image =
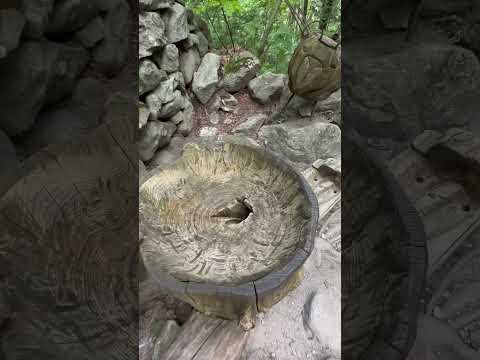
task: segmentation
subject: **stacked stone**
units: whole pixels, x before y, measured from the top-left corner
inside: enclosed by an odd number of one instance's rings
[[[93,69],[100,78],[116,77],[128,62],[131,8],[126,0],[93,1],[86,0],[42,1],[21,0],[16,1],[2,1],[0,5],[0,105],[2,112],[0,119],[0,148],[7,150],[0,153],[0,195],[16,179],[19,172],[19,158],[26,158],[49,144],[69,140],[80,130],[86,130],[97,125],[100,120],[106,95],[102,82],[85,76],[87,69]]]
[[[151,161],[157,151],[169,145],[173,135],[188,136],[192,130],[193,119],[192,90],[202,103],[211,93],[215,92],[218,82],[219,56],[208,52],[211,48],[211,37],[206,23],[180,2],[171,0],[140,0],[139,29],[139,124],[140,132],[139,151],[140,159],[144,162]],[[211,71],[210,66],[211,61],[218,71]]]

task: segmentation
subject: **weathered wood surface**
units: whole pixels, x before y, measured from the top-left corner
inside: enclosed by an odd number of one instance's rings
[[[252,321],[258,309],[257,304],[262,308],[279,300],[301,279],[300,268],[311,252],[318,216],[318,207],[316,198],[305,179],[282,160],[264,150],[241,145],[214,141],[187,145],[181,159],[167,169],[159,170],[142,185],[140,191],[140,207],[141,251],[147,269],[157,280],[163,290],[188,302],[199,311],[225,318]]]
[[[420,311],[427,261],[424,235],[419,215],[396,181],[385,163],[370,152],[362,140],[354,134],[342,134],[342,154],[353,166],[343,170],[342,185],[350,189],[342,194],[342,358],[386,359],[397,360],[403,359],[411,347],[415,338],[417,322],[417,316]]]
[[[174,342],[159,360],[238,360],[245,346],[249,333],[245,331],[233,321],[210,318],[196,312],[194,312],[188,322],[184,324],[182,331]]]
[[[104,123],[93,132],[74,143],[59,145],[45,149],[27,163],[28,174],[0,200],[0,276],[5,284],[5,290],[15,316],[2,333],[3,350],[7,359],[113,359],[132,359],[137,357],[138,319],[137,244],[138,224],[136,216],[138,193],[136,182],[138,172],[137,167],[135,139],[136,135],[136,104],[125,101],[124,116],[105,116]]]

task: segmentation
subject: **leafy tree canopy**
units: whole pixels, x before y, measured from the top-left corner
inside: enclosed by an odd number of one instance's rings
[[[331,36],[340,31],[340,0],[187,0],[185,4],[207,21],[214,41],[215,48],[232,54],[232,48],[239,49],[246,49],[259,56],[262,62],[262,72],[270,71],[278,73],[286,73],[289,61],[305,29],[309,28],[309,32],[320,32],[323,26],[325,35]]]

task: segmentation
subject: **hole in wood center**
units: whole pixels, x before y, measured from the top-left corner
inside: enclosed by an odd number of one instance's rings
[[[246,198],[237,198],[233,203],[222,209],[214,215],[212,217],[228,218],[226,224],[238,224],[242,222],[247,219],[251,212],[253,214],[253,209],[251,205]]]

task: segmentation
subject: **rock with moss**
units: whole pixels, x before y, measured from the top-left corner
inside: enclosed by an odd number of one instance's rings
[[[224,67],[224,73],[223,86],[225,90],[231,93],[237,92],[245,88],[250,80],[252,80],[257,74],[260,68],[260,62],[254,55],[247,51],[242,51],[241,53],[233,57]]]

